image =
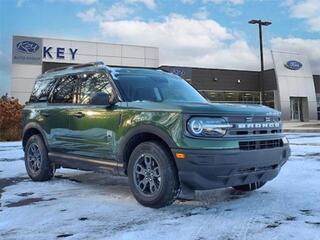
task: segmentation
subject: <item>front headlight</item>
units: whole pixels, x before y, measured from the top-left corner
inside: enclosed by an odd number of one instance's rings
[[[216,117],[217,118],[211,117],[193,117],[187,121],[187,128],[189,133],[194,136],[213,137],[221,137],[225,135],[228,129],[233,127],[232,125],[227,123],[225,119]]]

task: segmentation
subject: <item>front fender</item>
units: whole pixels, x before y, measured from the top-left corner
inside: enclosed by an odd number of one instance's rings
[[[119,142],[118,149],[117,158],[119,162],[123,163],[124,161],[124,155],[125,149],[131,138],[139,134],[151,134],[155,135],[161,139],[163,141],[171,148],[176,148],[177,146],[176,144],[167,132],[155,126],[149,125],[141,125],[131,129],[121,138]]]

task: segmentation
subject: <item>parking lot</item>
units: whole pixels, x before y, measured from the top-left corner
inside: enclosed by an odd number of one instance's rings
[[[288,134],[293,156],[284,166],[278,177],[257,191],[249,193],[238,192],[230,188],[226,189],[197,192],[195,201],[177,201],[171,206],[157,210],[143,207],[136,202],[130,192],[126,178],[117,177],[94,173],[62,169],[58,170],[53,180],[48,182],[33,182],[28,178],[24,168],[23,153],[20,142],[0,142],[0,239],[111,239],[195,239],[199,240],[210,239],[230,240],[235,239],[282,239],[320,239],[320,135],[310,133]]]

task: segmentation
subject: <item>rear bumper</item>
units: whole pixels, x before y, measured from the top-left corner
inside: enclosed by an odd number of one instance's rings
[[[271,180],[277,176],[282,166],[287,160],[290,155],[290,149],[288,145],[284,145],[286,146],[269,149],[263,149],[247,151],[237,149],[227,150],[196,150],[172,149],[173,154],[179,152],[183,152],[186,154],[186,158],[182,160],[176,159],[177,166],[180,180],[182,184],[183,188],[187,188],[193,190],[201,190],[221,188],[242,185],[260,181],[265,182]]]

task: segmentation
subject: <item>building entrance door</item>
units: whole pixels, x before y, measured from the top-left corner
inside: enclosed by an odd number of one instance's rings
[[[298,97],[290,97],[290,106],[291,116],[291,120],[296,121],[302,121],[302,98]]]

